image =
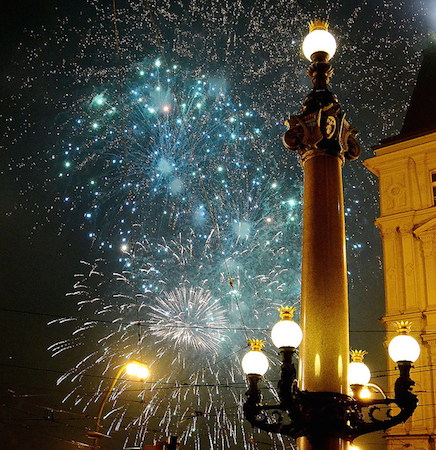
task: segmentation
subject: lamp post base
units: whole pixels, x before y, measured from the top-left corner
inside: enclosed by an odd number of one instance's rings
[[[349,442],[346,441],[340,438],[335,438],[325,437],[319,440],[311,443],[307,437],[302,437],[297,439],[297,446],[298,450],[349,450]]]

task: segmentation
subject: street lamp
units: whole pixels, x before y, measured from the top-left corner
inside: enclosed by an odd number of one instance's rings
[[[350,386],[354,398],[362,398],[362,391],[364,392],[366,397],[368,397],[367,390],[363,391],[364,387],[367,386],[370,380],[371,376],[370,370],[367,366],[363,361],[363,359],[367,352],[363,350],[351,350],[351,357],[352,361],[349,365],[348,372],[348,379]]]
[[[249,340],[249,342],[251,349],[243,358],[241,362],[244,373],[248,375],[255,374],[259,376],[263,376],[268,369],[269,364],[267,358],[261,351],[265,341],[261,340],[253,339],[255,340]]]
[[[412,363],[416,361],[420,354],[420,347],[417,341],[409,334],[411,329],[411,322],[405,321],[398,322],[394,322],[398,333],[389,343],[388,350],[389,355],[393,361],[397,363],[408,362]]]
[[[349,375],[355,387],[368,380],[361,373],[355,374],[353,365],[349,371],[348,291],[345,246],[345,223],[342,178],[342,168],[346,160],[355,160],[360,154],[360,147],[355,137],[357,132],[346,120],[336,96],[328,90],[327,84],[333,71],[328,61],[334,55],[336,44],[325,21],[317,20],[310,24],[310,32],[303,45],[304,54],[312,62],[307,71],[314,87],[304,102],[302,114],[289,117],[286,122],[288,129],[283,137],[284,146],[299,153],[304,172],[302,273],[301,278],[301,312],[302,340],[290,335],[297,327],[290,325],[290,309],[281,311],[286,315],[273,330],[273,340],[280,349],[282,358],[281,377],[278,385],[279,405],[264,405],[258,385],[263,374],[246,373],[250,387],[244,407],[245,418],[255,427],[273,433],[279,433],[297,438],[298,450],[345,450],[355,437],[374,431],[387,429],[410,418],[417,405],[417,397],[410,392],[413,382],[408,376],[412,362],[411,355],[402,355],[398,361],[400,377],[395,386],[395,398],[374,400],[351,397]],[[401,411],[394,417],[388,409],[386,420],[379,420],[373,416],[379,404],[389,405],[395,403]],[[300,342],[298,379],[293,359]],[[368,414],[363,414],[363,408],[368,408]],[[363,362],[356,360],[351,364]]]
[[[336,51],[336,42],[334,36],[328,32],[328,24],[321,20],[317,19],[310,24],[309,33],[303,41],[302,50],[305,57],[310,61],[318,60],[319,59],[327,61],[333,57]]]
[[[419,345],[413,337],[407,335],[410,339],[410,347],[403,346],[397,355],[400,375],[395,384],[395,399],[388,398],[379,386],[369,383],[371,376],[369,369],[362,361],[366,351],[356,350],[351,351],[352,360],[349,366],[348,378],[353,395],[349,396],[337,393],[304,391],[299,389],[296,376],[296,368],[292,360],[298,348],[291,346],[281,346],[280,351],[282,356],[281,377],[278,383],[279,404],[267,405],[262,403],[262,395],[258,385],[268,368],[267,357],[260,351],[266,341],[249,340],[252,350],[243,357],[242,363],[249,385],[247,400],[244,405],[244,413],[247,420],[255,427],[271,433],[278,433],[298,438],[306,437],[312,449],[334,448],[330,446],[325,446],[325,438],[331,436],[339,437],[344,443],[351,442],[360,435],[389,428],[407,420],[413,413],[418,403],[417,397],[411,392],[411,388],[415,383],[409,377],[410,368],[419,355]],[[374,416],[380,405],[390,405],[395,404],[401,411],[395,416],[391,416],[391,408],[386,411],[387,419],[381,420]],[[299,327],[294,321],[295,327],[288,327],[285,343],[292,342],[298,343],[300,336],[295,340]],[[369,386],[382,394],[383,399],[371,399],[370,396],[362,395],[362,391]],[[400,322],[398,328],[400,333],[405,333],[405,329],[410,330],[411,322]],[[391,342],[395,346],[398,337],[406,334],[399,334]],[[290,309],[280,307],[281,315]],[[415,347],[414,353],[409,352],[411,346]],[[363,413],[363,408],[367,408],[367,415]]]
[[[134,376],[141,380],[146,380],[150,374],[150,371],[147,364],[140,362],[136,361],[132,361],[127,363],[120,367],[99,407],[98,413],[96,418],[96,422],[95,431],[89,431],[87,434],[89,438],[93,439],[93,448],[97,449],[98,440],[103,437],[110,438],[110,436],[101,432],[102,425],[101,427],[100,423],[104,407],[114,389],[117,382],[123,373],[124,372],[131,376]]]
[[[296,307],[289,307],[288,306],[279,308],[280,316],[281,320],[274,325],[271,332],[271,338],[275,346],[280,349],[283,348],[298,348],[302,340],[303,335],[300,326],[292,320],[294,312],[296,311]]]

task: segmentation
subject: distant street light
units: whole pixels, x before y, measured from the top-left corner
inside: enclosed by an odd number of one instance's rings
[[[124,372],[131,376],[135,376],[141,380],[144,380],[148,378],[150,374],[150,370],[146,364],[136,361],[132,361],[122,366],[118,371],[113,381],[101,403],[99,409],[96,419],[96,424],[95,431],[89,431],[87,434],[89,438],[93,439],[93,448],[94,450],[98,448],[98,440],[103,437],[106,438],[110,438],[110,436],[103,433],[99,430],[103,427],[100,424],[100,423],[104,407],[114,389],[117,382],[123,373]]]

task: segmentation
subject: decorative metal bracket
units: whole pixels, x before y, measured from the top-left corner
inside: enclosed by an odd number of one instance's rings
[[[264,405],[258,385],[262,377],[258,375],[248,375],[249,389],[246,394],[248,399],[244,405],[245,418],[250,422],[252,426],[268,432],[286,435],[296,438],[306,436],[312,442],[316,442],[318,436],[339,437],[347,441],[353,441],[357,436],[376,431],[385,430],[406,421],[413,413],[418,404],[418,398],[411,391],[415,382],[410,379],[411,362],[398,362],[400,374],[395,384],[395,399],[388,398],[377,400],[359,400],[347,395],[325,392],[316,392],[300,391],[297,386],[296,375],[296,370],[292,360],[296,350],[290,346],[281,349],[282,359],[281,378],[278,384],[278,392],[281,404],[273,405]],[[388,408],[386,412],[386,418],[382,420],[375,417],[376,411],[380,411],[380,405],[390,405],[395,404],[401,411],[395,416],[391,415],[392,409]],[[363,409],[367,409],[366,415]]]
[[[314,112],[289,117],[285,123],[288,128],[283,137],[283,142],[286,147],[291,150],[297,150],[301,156],[311,150],[321,150],[328,154],[338,156],[344,159],[353,160],[359,157],[361,152],[360,146],[356,138],[357,130],[347,122],[344,115],[341,111],[338,103],[332,103]]]
[[[307,72],[311,79],[313,88],[305,100],[302,114],[289,117],[286,122],[288,128],[283,137],[284,145],[291,150],[297,150],[301,156],[312,150],[321,150],[328,154],[340,157],[344,163],[344,159],[353,160],[359,157],[361,152],[360,146],[356,138],[357,130],[347,122],[339,104],[336,95],[329,91],[327,84],[334,70],[327,61],[328,55],[324,52],[317,52],[312,55],[312,62]]]

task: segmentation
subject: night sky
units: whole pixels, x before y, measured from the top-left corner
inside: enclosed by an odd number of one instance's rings
[[[300,280],[302,171],[296,155],[287,153],[281,141],[287,114],[298,114],[310,87],[300,46],[311,18],[327,18],[338,43],[330,89],[337,94],[348,121],[358,129],[363,156],[344,167],[344,181],[349,282],[351,347],[370,351],[365,360],[373,373],[373,382],[386,386],[384,330],[378,320],[384,312],[381,238],[372,222],[378,215],[378,181],[360,164],[383,138],[399,134],[420,65],[422,50],[432,44],[436,22],[436,8],[431,1],[297,1],[150,1],[153,23],[146,2],[117,2],[119,53],[116,49],[112,2],[18,1],[4,6],[0,45],[2,57],[0,110],[1,250],[1,284],[0,417],[1,447],[11,449],[71,449],[90,444],[85,428],[91,428],[101,395],[119,366],[132,356],[151,365],[153,376],[148,383],[120,380],[115,403],[109,401],[104,412],[114,411],[103,423],[113,439],[102,442],[103,448],[116,449],[173,434],[181,435],[186,448],[271,448],[271,438],[241,425],[239,406],[246,388],[238,364],[246,350],[246,337],[268,338],[268,329],[278,320],[277,305],[298,305]],[[265,377],[265,398],[270,399],[279,374],[276,350],[269,344],[265,350],[273,365]],[[290,441],[274,439],[275,448],[290,448]]]

